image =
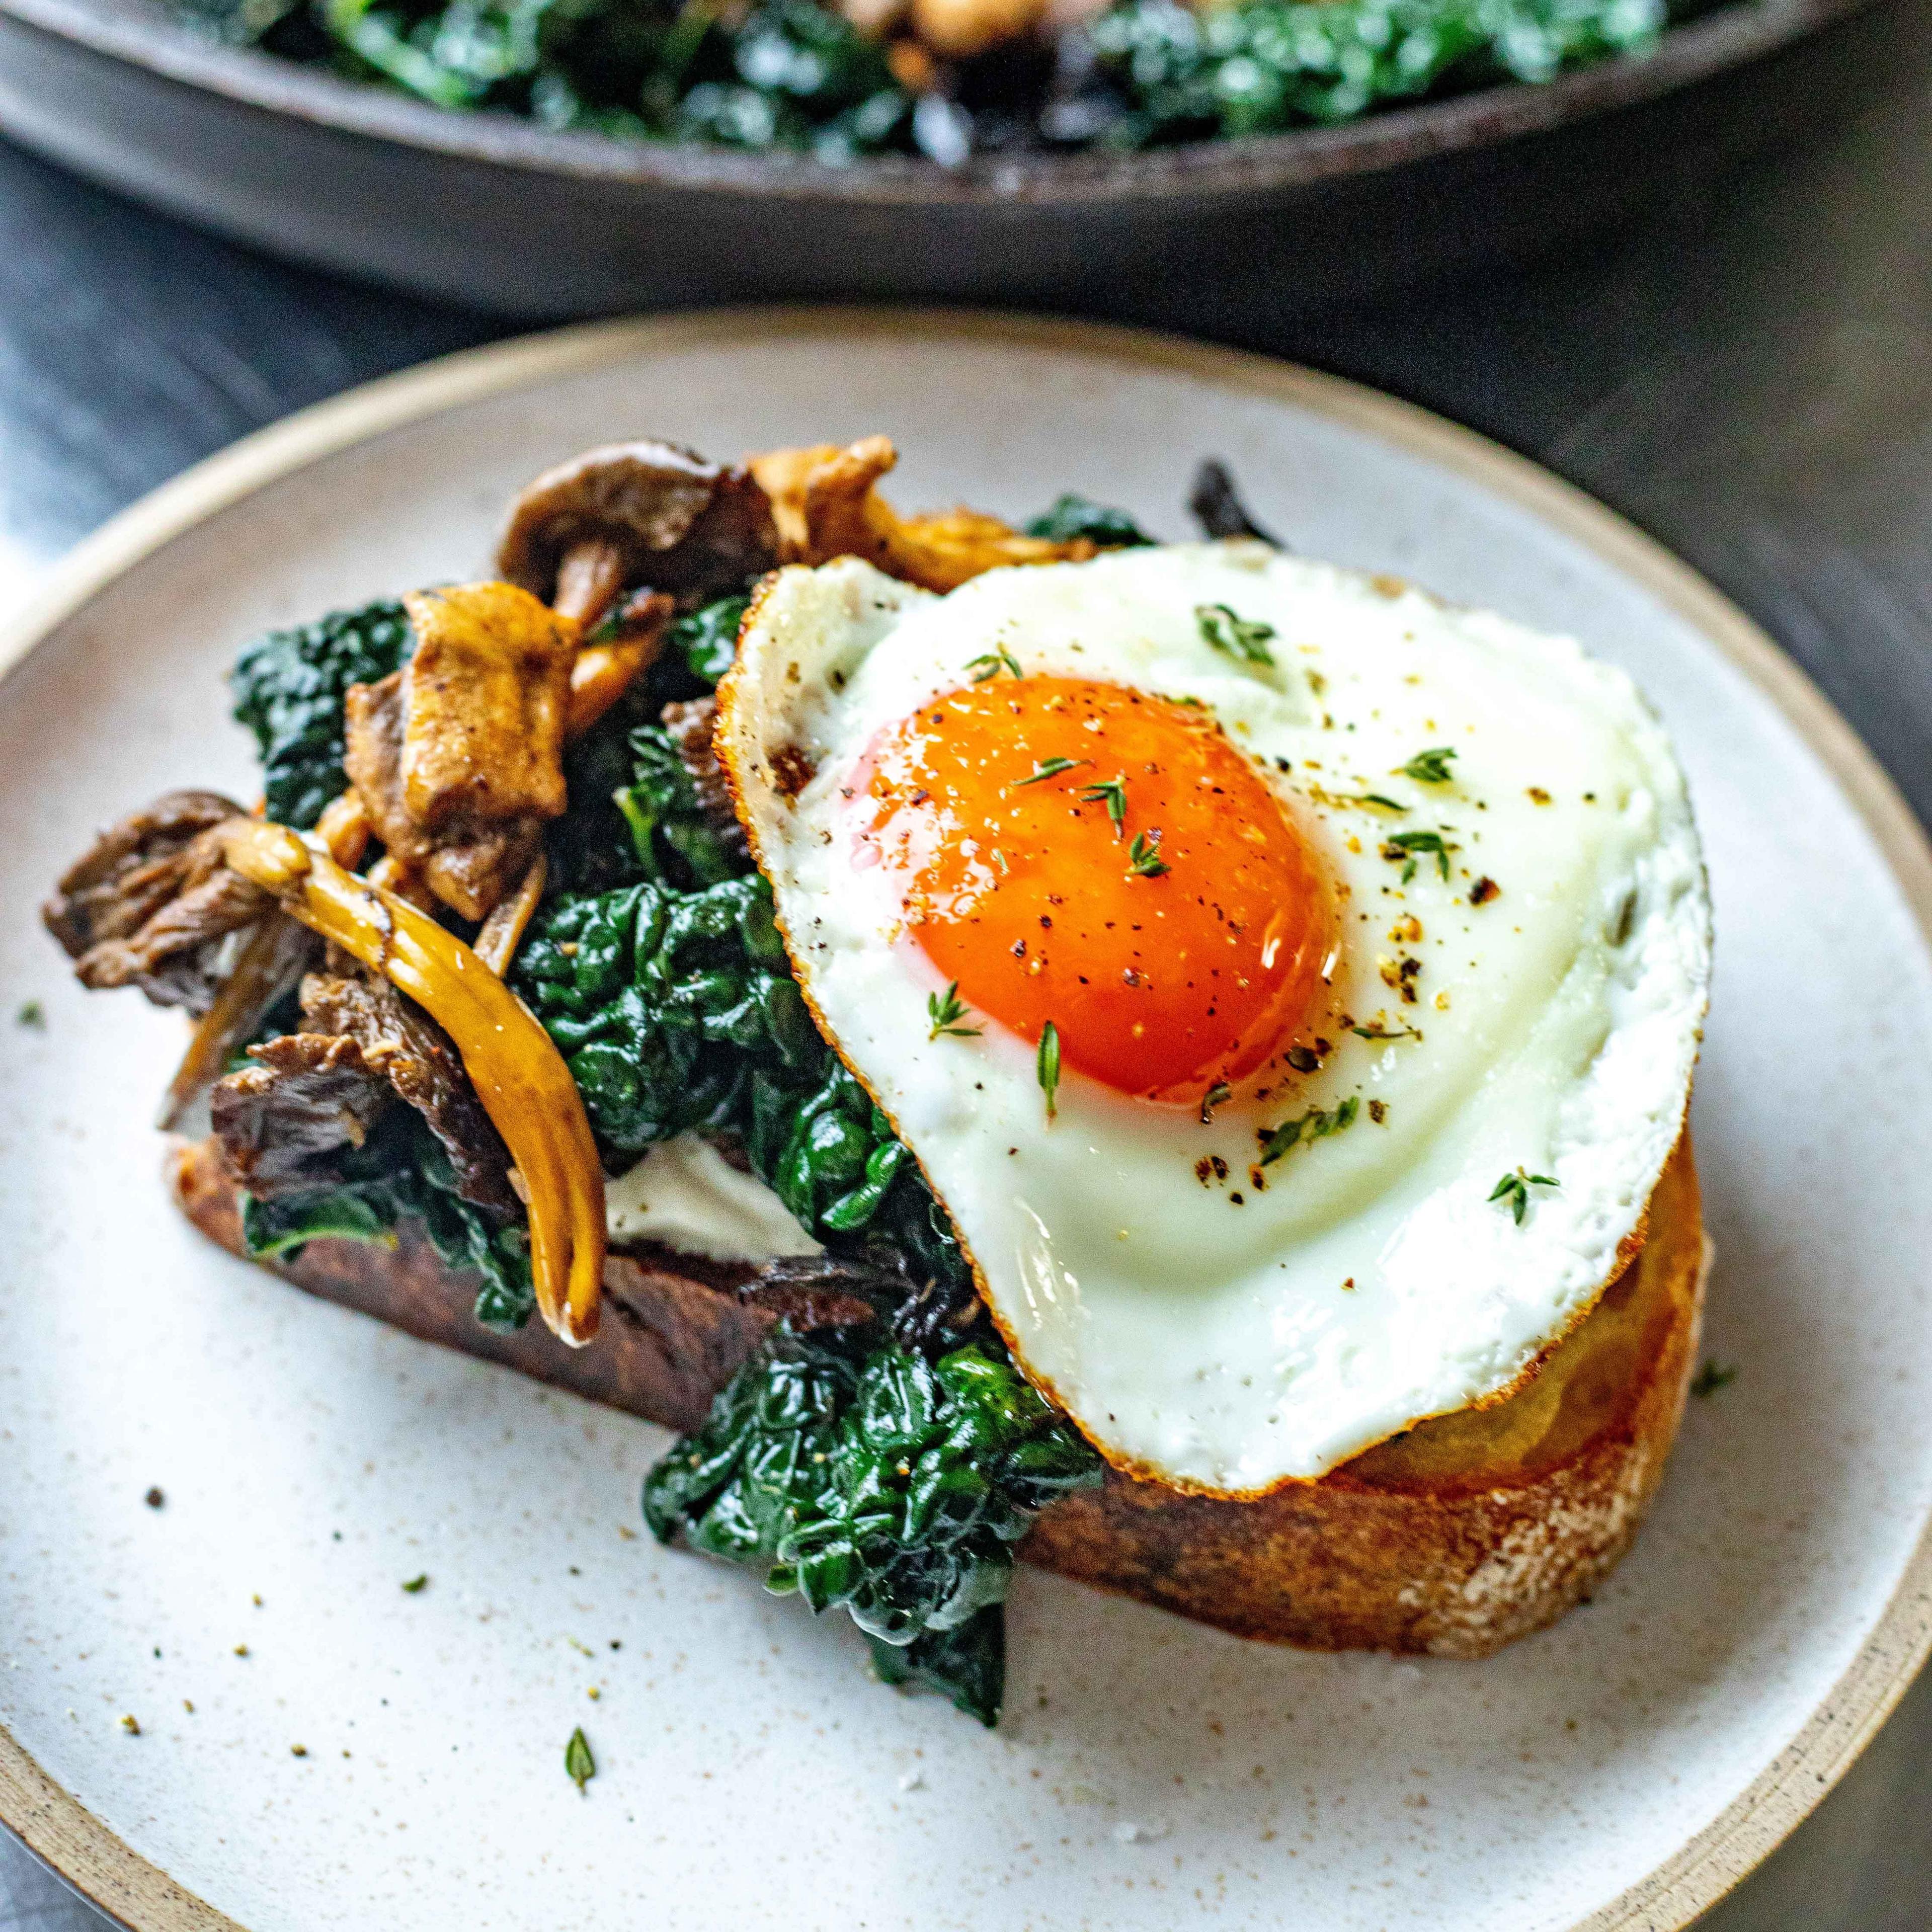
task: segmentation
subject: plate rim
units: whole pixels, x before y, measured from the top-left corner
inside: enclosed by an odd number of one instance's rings
[[[724,347],[808,336],[849,339],[943,336],[1028,348],[1062,350],[1164,370],[1299,406],[1432,462],[1532,512],[1638,583],[1704,636],[1779,712],[1820,761],[1866,827],[1928,945],[1932,945],[1932,840],[1879,761],[1812,680],[1753,620],[1689,565],[1618,514],[1528,458],[1433,412],[1343,378],[1257,354],[1118,325],[934,306],[814,304],[727,308],[574,325],[452,354],[352,388],[241,439],[141,498],[74,548],[0,631],[0,680],[10,675],[41,642],[130,569],[201,523],[311,464],[436,414],[630,357],[699,344]],[[1932,1649],[1932,1516],[1928,1516],[1890,1599],[1848,1664],[1788,1744],[1716,1817],[1653,1870],[1566,1932],[1681,1932],[1766,1858],[1836,1784],[1889,1714]],[[129,1932],[245,1932],[245,1928],[168,1877],[56,1783],[0,1724],[0,1822],[68,1886]]]

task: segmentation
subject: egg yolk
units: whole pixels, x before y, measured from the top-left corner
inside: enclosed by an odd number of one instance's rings
[[[1215,1082],[1242,1078],[1287,1047],[1321,988],[1336,930],[1331,891],[1280,796],[1204,708],[1100,682],[1050,676],[997,677],[937,699],[880,734],[868,754],[855,863],[890,865],[908,874],[902,899],[908,929],[968,1011],[962,1026],[990,1018],[1031,1041],[1054,1024],[1063,1063],[1124,1094],[1198,1101]]]

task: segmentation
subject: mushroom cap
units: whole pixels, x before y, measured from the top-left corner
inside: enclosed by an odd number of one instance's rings
[[[501,578],[548,600],[555,594],[560,566],[571,549],[592,541],[614,544],[624,556],[626,582],[698,597],[727,593],[777,562],[779,542],[768,499],[744,470],[712,464],[690,450],[660,440],[644,440],[594,448],[542,473],[524,489],[512,505],[498,548],[497,567]]]

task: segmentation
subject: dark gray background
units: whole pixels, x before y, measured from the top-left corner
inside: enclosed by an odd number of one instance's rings
[[[1707,573],[1778,636],[1863,734],[1924,818],[1932,818],[1932,9],[1906,5],[1858,119],[1773,150],[1630,227],[1564,253],[1265,332],[1230,326],[1204,290],[1192,322],[1196,331],[1340,371],[1427,405],[1536,458],[1633,517]],[[500,320],[415,302],[290,268],[197,235],[70,181],[0,143],[0,558],[50,560],[130,500],[238,436],[366,378],[511,332]],[[1705,1922],[1726,1932],[1922,1932],[1932,1922],[1932,1692],[1923,1681],[1858,1766],[1796,1837]],[[0,1931],[79,1932],[102,1923],[0,1834]]]

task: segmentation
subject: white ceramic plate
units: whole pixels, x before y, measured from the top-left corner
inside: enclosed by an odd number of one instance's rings
[[[345,398],[243,445],[142,505],[86,548],[14,646],[38,644],[0,686],[0,1815],[108,1907],[140,1927],[407,1927],[1322,1928],[1325,1932],[1681,1926],[1764,1852],[1829,1786],[1888,1708],[1927,1643],[1932,1327],[1929,1322],[1932,865],[1918,833],[1871,762],[1796,670],[1711,590],[1601,509],[1478,440],[1360,390],[1249,358],[1092,329],[944,316],[772,314],[595,328],[461,358]],[[47,884],[100,821],[173,784],[251,784],[219,681],[238,644],[263,626],[480,567],[499,505],[536,468],[620,431],[661,432],[720,454],[884,429],[905,452],[896,499],[1024,512],[1077,486],[1180,535],[1180,498],[1198,457],[1229,458],[1262,518],[1300,550],[1406,577],[1583,639],[1634,673],[1666,715],[1693,778],[1718,901],[1720,968],[1695,1111],[1717,1268],[1708,1346],[1738,1377],[1691,1412],[1658,1508],[1636,1552],[1590,1608],[1482,1665],[1303,1654],[1251,1645],[1029,1572],[1012,1604],[1010,1718],[997,1734],[871,1684],[843,1622],[816,1625],[738,1574],[639,1538],[636,1492],[660,1433],[320,1304],[209,1249],[166,1204],[148,1121],[180,1034],[136,998],[82,996],[33,917]],[[581,1723],[600,1767],[584,1797],[564,1776],[563,1743]]]

